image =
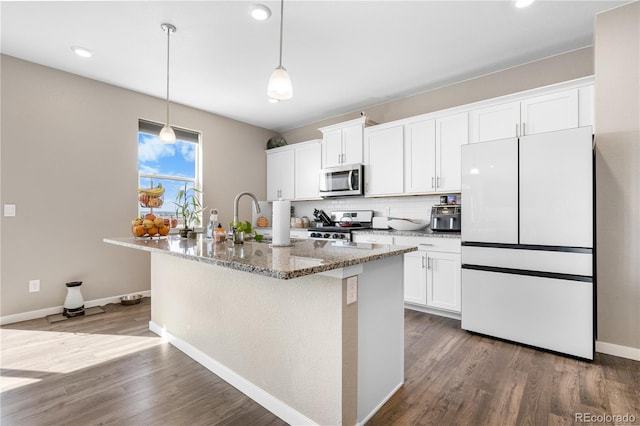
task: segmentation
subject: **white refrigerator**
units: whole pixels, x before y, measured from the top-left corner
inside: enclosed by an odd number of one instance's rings
[[[510,139],[463,145],[462,150],[462,198],[464,205],[462,216],[462,329],[588,359],[593,359],[594,343],[594,264],[593,240],[594,230],[592,127],[583,127]]]

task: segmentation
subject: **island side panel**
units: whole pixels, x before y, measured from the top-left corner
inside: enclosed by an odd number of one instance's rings
[[[152,252],[152,323],[191,345],[288,406],[319,424],[340,424],[342,417],[342,341],[343,280],[319,275],[312,275],[290,280],[282,280]]]
[[[404,311],[403,256],[394,256],[377,261],[366,263],[362,274],[358,275],[358,423],[363,424],[404,384]]]

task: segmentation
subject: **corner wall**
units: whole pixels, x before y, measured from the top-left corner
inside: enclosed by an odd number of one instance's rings
[[[597,292],[598,342],[601,350],[640,360],[640,2],[632,3],[597,15],[595,33],[595,90],[597,257]]]

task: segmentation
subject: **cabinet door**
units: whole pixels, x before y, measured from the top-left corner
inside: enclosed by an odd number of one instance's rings
[[[404,158],[403,126],[399,126],[378,130],[367,131],[367,138],[365,150],[366,154],[365,184],[365,195],[383,195],[402,194],[404,183],[404,170],[403,166]]]
[[[322,149],[322,156],[323,160],[322,165],[323,168],[332,167],[340,165],[342,160],[342,129],[334,129],[323,134]]]
[[[404,298],[405,302],[423,305],[427,305],[426,262],[426,252],[419,251],[404,254]]]
[[[436,144],[435,127],[435,120],[426,120],[428,121],[419,122],[406,125],[404,130],[405,136],[405,193],[420,193],[433,192],[435,189],[435,178],[432,187],[432,177],[435,177],[435,148]]]
[[[461,146],[468,143],[468,136],[469,132],[467,112],[451,116],[436,120],[436,192],[460,192],[460,174],[461,168],[460,164]]]
[[[570,90],[536,97],[523,100],[521,104],[521,114],[522,126],[521,135],[529,135],[578,127],[578,89]]]
[[[461,312],[461,271],[460,254],[437,252],[427,252],[427,305],[436,308],[457,312]]]
[[[518,136],[518,127],[520,123],[520,102],[512,102],[479,109],[470,112],[470,142],[474,143],[477,142],[488,141],[516,137]]]
[[[362,124],[358,124],[349,126],[342,129],[342,140],[343,164],[356,164],[363,163],[363,133],[364,129]]]
[[[273,153],[267,153],[267,200],[272,201],[278,199],[278,195],[280,188],[280,181],[279,166],[280,158],[277,154]]]
[[[286,150],[267,154],[267,200],[272,201],[280,198],[292,200],[294,196],[294,151],[290,149]]]
[[[318,142],[313,142],[300,147],[296,147],[294,151],[295,155],[295,184],[294,193],[296,200],[303,199],[310,199],[319,198],[319,172],[321,168],[321,146]]]

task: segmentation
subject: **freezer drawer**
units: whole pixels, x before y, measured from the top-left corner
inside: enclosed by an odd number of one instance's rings
[[[532,270],[563,274],[569,274],[582,276],[593,277],[593,255],[590,249],[585,249],[577,252],[567,251],[537,250],[531,249],[466,246],[462,248],[462,264],[478,265],[525,270]]]
[[[587,282],[467,269],[462,268],[462,329],[588,359],[593,359],[593,282]]]

